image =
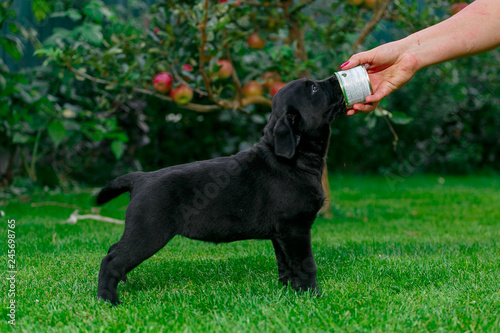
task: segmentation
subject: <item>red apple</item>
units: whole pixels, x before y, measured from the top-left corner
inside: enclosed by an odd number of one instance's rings
[[[256,81],[252,81],[254,80],[247,82],[243,87],[243,92],[244,96],[248,97],[257,96],[261,96],[263,92],[263,89],[261,85]]]
[[[161,72],[154,77],[153,81],[153,85],[156,91],[161,93],[165,93],[169,91],[170,90],[172,86],[173,80],[172,76],[169,73],[165,72]]]
[[[157,27],[155,27],[154,30],[153,29],[155,35],[157,35],[159,32],[159,28]]]
[[[218,66],[221,66],[218,71],[217,75],[219,79],[226,79],[230,77],[232,73],[233,68],[231,63],[227,60],[218,60],[217,63]]]
[[[273,84],[269,90],[271,97],[274,97],[277,92],[287,84],[283,82],[278,82],[274,84]]]
[[[186,82],[191,82],[192,80],[192,75],[190,74],[186,74],[185,72],[191,73],[194,69],[190,64],[184,64],[181,69],[184,73],[183,78]]]
[[[248,38],[247,39],[247,43],[250,49],[263,49],[265,46],[266,42],[262,39],[261,38],[257,32],[253,32],[255,33],[250,34]]]
[[[264,81],[263,86],[264,88],[268,89],[273,85],[278,82],[281,82],[281,78],[279,74],[275,72],[266,72],[261,75],[262,80]]]
[[[193,90],[189,86],[181,85],[173,89],[172,90],[170,94],[174,102],[180,105],[184,105],[188,103],[192,100],[193,96]]]
[[[451,15],[455,15],[456,14],[463,9],[469,4],[467,3],[461,2],[463,3],[456,3],[452,5],[450,9]]]

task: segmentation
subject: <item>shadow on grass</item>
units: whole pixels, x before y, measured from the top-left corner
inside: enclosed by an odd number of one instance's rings
[[[131,291],[139,291],[158,288],[177,289],[184,289],[188,286],[198,285],[217,286],[221,288],[232,288],[237,285],[244,285],[257,280],[265,281],[266,280],[278,281],[277,267],[275,261],[275,257],[259,256],[247,256],[239,258],[223,259],[211,259],[177,260],[170,260],[162,258],[152,258],[145,262],[128,274],[129,282],[122,284],[125,290]]]

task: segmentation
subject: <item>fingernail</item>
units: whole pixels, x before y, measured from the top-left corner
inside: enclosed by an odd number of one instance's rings
[[[348,65],[350,61],[346,61],[348,62],[345,62],[339,67],[342,68]]]

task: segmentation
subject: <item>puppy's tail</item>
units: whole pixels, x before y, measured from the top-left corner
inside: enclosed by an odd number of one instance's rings
[[[139,177],[140,172],[135,172],[126,174],[115,179],[106,184],[104,188],[98,193],[96,200],[97,205],[102,205],[123,193],[131,191],[134,183]]]

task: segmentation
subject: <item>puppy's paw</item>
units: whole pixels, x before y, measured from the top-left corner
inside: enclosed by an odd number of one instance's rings
[[[322,292],[318,289],[315,289],[310,291],[311,295],[315,297],[320,298],[324,296]]]
[[[301,285],[303,286],[295,286],[292,284],[291,286],[293,290],[302,294],[307,294],[313,297],[317,297],[318,298],[323,296],[316,284],[311,285],[307,286]]]
[[[116,306],[122,303],[119,299],[117,294],[110,291],[99,291],[97,295],[97,298],[103,301],[111,303],[114,306]]]

